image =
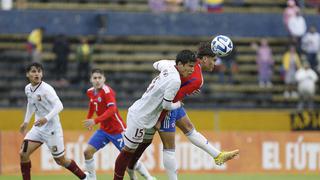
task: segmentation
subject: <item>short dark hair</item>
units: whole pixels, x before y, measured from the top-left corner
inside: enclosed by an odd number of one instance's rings
[[[103,75],[104,75],[104,71],[103,70],[98,68],[95,68],[91,70],[91,75],[94,73],[99,73]]]
[[[42,64],[37,62],[33,62],[27,65],[25,70],[27,71],[25,72],[29,72],[30,71],[32,67],[36,67],[34,68],[39,69],[43,71],[44,69]]]
[[[196,62],[196,57],[194,53],[192,51],[188,50],[183,50],[179,52],[176,57],[176,63],[177,65],[179,61],[180,62],[183,64],[186,64],[190,62]]]
[[[200,59],[205,56],[215,57],[216,56],[211,49],[211,44],[208,42],[200,42],[198,47],[197,58],[201,58]]]

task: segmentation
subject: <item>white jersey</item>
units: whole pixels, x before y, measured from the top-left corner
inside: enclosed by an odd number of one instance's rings
[[[28,102],[27,104],[27,108],[24,122],[29,122],[31,118],[33,113],[35,113],[35,121],[36,121],[40,118],[46,117],[45,118],[49,121],[43,125],[44,126],[38,127],[34,126],[33,128],[37,128],[41,131],[44,132],[48,132],[57,129],[61,128],[61,127],[60,121],[58,113],[62,111],[63,107],[63,106],[53,87],[46,83],[42,81],[41,83],[34,87],[30,84],[28,84],[25,88],[25,93],[27,97]]]
[[[131,113],[135,118],[135,123],[145,128],[150,128],[154,126],[159,118],[160,114],[163,109],[162,105],[163,101],[172,101],[174,98],[180,87],[181,83],[180,77],[179,73],[175,67],[176,66],[167,66],[166,69],[162,70],[160,74],[156,77],[153,80],[146,91],[141,98],[134,103],[129,109],[129,113]]]

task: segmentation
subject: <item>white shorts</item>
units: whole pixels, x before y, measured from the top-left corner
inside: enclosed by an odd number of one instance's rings
[[[127,128],[124,134],[124,140],[125,146],[126,146],[131,149],[136,149],[141,142],[142,144],[145,133],[145,129],[143,126],[139,125],[136,123],[136,119],[134,119],[134,116],[130,113],[128,113],[127,118]]]
[[[37,127],[32,127],[31,129],[26,135],[24,139],[25,140],[33,141],[36,142],[45,143],[51,152],[54,158],[56,158],[60,157],[64,155],[64,144],[63,133],[61,128],[57,129],[47,132],[40,131]]]

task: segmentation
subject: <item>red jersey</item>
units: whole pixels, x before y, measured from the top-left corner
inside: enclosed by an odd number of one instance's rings
[[[110,134],[117,134],[121,133],[125,130],[126,126],[126,125],[123,121],[119,113],[118,109],[116,105],[115,93],[111,88],[106,85],[103,85],[101,89],[96,91],[93,87],[87,90],[87,96],[88,96],[90,100],[89,105],[89,110],[87,115],[87,119],[91,119],[94,113],[95,112],[97,116],[94,120],[96,124],[100,123],[100,129],[101,129]]]
[[[201,90],[200,89],[202,86],[204,81],[203,80],[202,70],[201,67],[200,62],[198,59],[197,62],[195,64],[194,70],[192,74],[190,76],[183,78],[184,77],[179,78],[181,79],[181,84],[180,88],[175,97],[173,101],[174,102],[180,101],[184,99],[186,96],[190,95],[197,90]],[[164,120],[165,116],[166,116],[168,111],[167,110],[163,110],[159,118],[160,121]]]
[[[189,76],[184,78],[182,76],[181,79],[181,86],[175,97],[174,102],[180,101],[184,99],[184,97],[190,95],[197,90],[198,90],[202,87],[203,83],[203,78],[201,66],[199,61],[198,59],[195,65],[193,73]]]

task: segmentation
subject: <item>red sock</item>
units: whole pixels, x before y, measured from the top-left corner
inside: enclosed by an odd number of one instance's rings
[[[24,180],[30,180],[31,178],[30,172],[31,166],[31,161],[27,162],[21,162],[20,165],[22,175],[23,179]]]
[[[122,150],[118,156],[115,163],[114,176],[114,180],[123,180],[126,168],[127,168],[128,164],[132,157],[133,157],[134,153],[129,152],[124,150]]]
[[[128,165],[128,168],[133,170],[136,163],[140,158],[145,150],[151,143],[151,142],[149,143],[143,143],[139,144],[139,145],[130,161]]]
[[[82,179],[86,178],[86,175],[84,173],[72,159],[71,162],[68,167],[65,167],[69,170],[79,178]]]

